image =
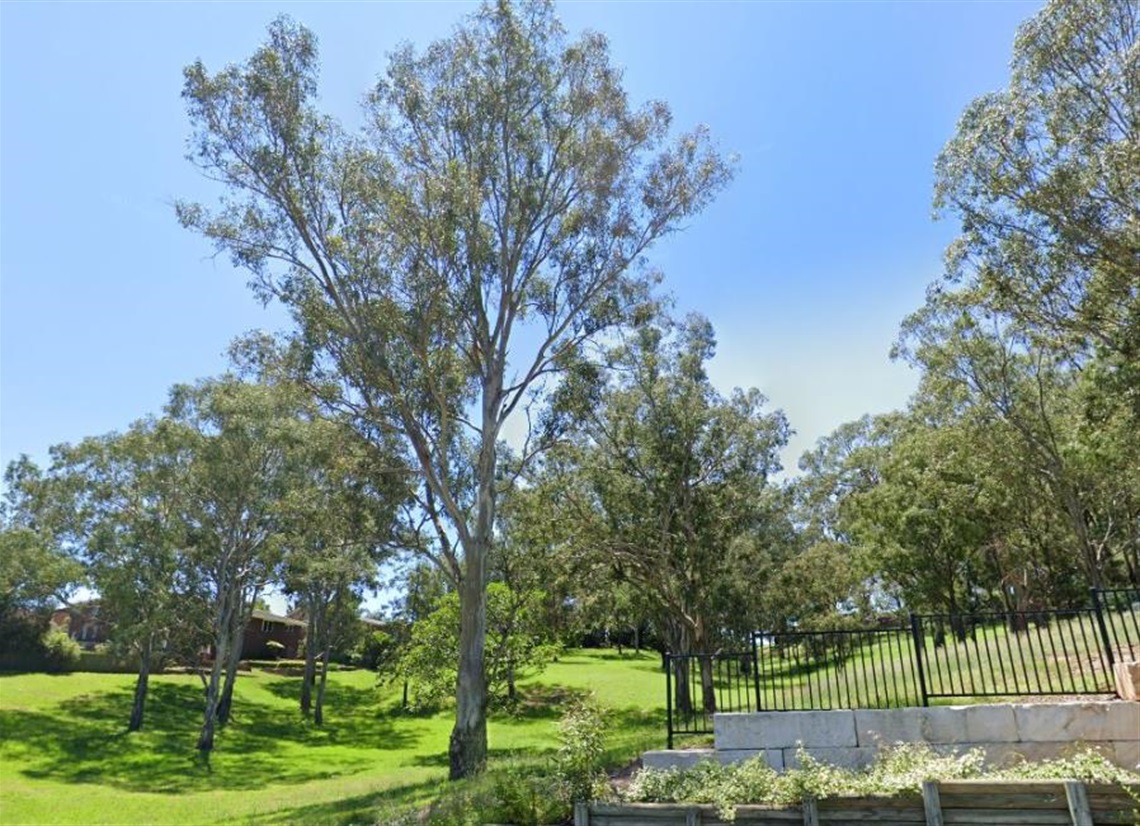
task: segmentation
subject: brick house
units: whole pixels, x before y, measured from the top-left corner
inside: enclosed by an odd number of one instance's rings
[[[71,605],[57,609],[51,615],[50,622],[51,628],[64,632],[84,648],[89,650],[107,641],[110,631],[110,624],[99,617],[100,605],[98,599],[92,601]]]
[[[257,660],[278,658],[293,659],[299,657],[307,625],[304,620],[278,615],[259,609],[254,609],[244,631],[242,657]],[[270,645],[270,641],[282,645],[283,650]]]

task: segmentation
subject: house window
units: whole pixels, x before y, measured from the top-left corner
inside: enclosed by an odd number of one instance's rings
[[[263,620],[262,625],[262,632],[267,633],[271,632],[276,624],[276,623],[267,620]]]

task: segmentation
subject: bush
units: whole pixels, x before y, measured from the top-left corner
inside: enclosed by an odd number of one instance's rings
[[[41,639],[43,649],[44,665],[46,670],[55,672],[72,671],[79,665],[82,654],[82,650],[79,644],[70,638],[67,633],[53,628],[46,632]]]
[[[604,752],[605,722],[599,707],[591,699],[573,702],[564,714],[559,724],[560,747],[556,759],[555,767],[560,791],[559,798],[570,807],[576,802],[593,800],[604,795],[607,788],[607,779],[604,769]]]
[[[984,771],[984,754],[976,748],[959,755],[939,756],[927,744],[902,744],[883,750],[873,766],[863,771],[844,770],[815,760],[801,750],[798,758],[801,767],[778,774],[760,758],[726,766],[709,760],[689,769],[642,770],[633,777],[624,798],[632,802],[698,803],[715,804],[722,819],[733,820],[736,805],[753,804],[789,806],[801,803],[805,797],[893,796],[919,793],[923,780],[959,780],[985,776],[998,780],[1041,779],[1077,779],[1089,782],[1116,783],[1137,782],[1138,775],[1119,768],[1090,748],[1067,758],[1030,763],[991,772]]]

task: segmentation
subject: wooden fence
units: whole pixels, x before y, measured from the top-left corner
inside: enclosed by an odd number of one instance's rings
[[[837,798],[805,801],[802,806],[780,809],[751,805],[736,806],[735,826],[840,826],[867,826],[874,823],[889,826],[953,826],[957,824],[981,826],[1102,826],[1140,823],[1140,783],[1126,786],[1089,784],[1073,781],[1027,781],[1001,782],[979,780],[924,783],[921,796],[881,798]],[[683,804],[590,804],[578,804],[574,813],[574,826],[714,826],[727,823],[718,817],[714,806]]]

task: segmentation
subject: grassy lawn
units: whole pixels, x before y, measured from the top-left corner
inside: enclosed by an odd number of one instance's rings
[[[208,765],[198,760],[194,747],[202,706],[201,682],[194,676],[153,677],[145,732],[125,734],[134,678],[115,674],[0,675],[0,823],[321,823],[374,822],[378,806],[427,799],[445,779],[451,715],[420,716],[401,713],[394,690],[376,690],[371,672],[343,672],[331,674],[323,729],[302,722],[296,707],[300,679],[257,672],[239,678],[233,721],[222,733]],[[572,652],[523,685],[523,701],[515,713],[494,715],[488,730],[493,762],[539,758],[556,747],[556,726],[563,701],[589,690],[608,711],[610,726],[609,750],[614,762],[624,761],[643,749],[662,745],[664,734],[664,692],[657,654],[618,656],[611,652]]]

